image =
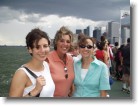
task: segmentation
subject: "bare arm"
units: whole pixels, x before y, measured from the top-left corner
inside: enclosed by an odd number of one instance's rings
[[[100,97],[106,97],[107,95],[107,91],[105,90],[101,90],[100,93]]]
[[[23,92],[26,86],[30,86],[31,85],[31,81],[30,84],[26,84],[29,82],[29,78],[28,77],[23,70],[18,70],[13,77],[10,88],[9,95],[11,97],[23,97]],[[43,87],[46,83],[45,84],[45,80],[43,76],[41,76],[37,78],[36,81],[36,86],[31,92],[30,90],[31,95],[35,97],[36,95],[40,93]],[[24,96],[26,97],[31,97],[28,95],[28,94]]]
[[[17,71],[16,71],[12,79],[11,86],[10,87],[9,96],[12,97],[22,97],[23,96],[23,92],[27,81],[27,77],[25,73],[23,72],[25,71],[19,70]]]
[[[108,62],[108,55],[106,51],[104,50],[103,49],[104,59],[104,63],[108,66],[109,65]]]

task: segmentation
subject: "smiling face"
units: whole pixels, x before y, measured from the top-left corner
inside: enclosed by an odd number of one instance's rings
[[[44,61],[46,59],[48,52],[49,54],[50,48],[49,49],[50,42],[49,37],[46,32],[43,31],[39,29],[34,28],[36,29],[34,29],[30,32],[27,34],[26,39],[26,44],[29,52],[32,57],[32,59],[38,60],[40,61]]]
[[[62,38],[57,41],[57,52],[59,55],[63,55],[67,53],[69,51],[71,44],[71,40],[69,35],[63,35]]]
[[[90,39],[88,38],[84,40],[85,41],[80,44],[79,45],[79,51],[82,56],[82,58],[88,58],[92,57],[93,51],[93,41]]]
[[[34,41],[34,46],[31,50],[31,48],[29,48],[29,53],[33,54],[32,55],[32,58],[40,61],[44,61],[46,58],[50,50],[48,42],[48,40],[44,38],[41,38],[38,42],[37,46]]]
[[[54,40],[53,44],[54,42],[54,50],[56,50],[56,53],[57,51],[59,57],[62,58],[64,57],[62,56],[66,56],[65,55],[69,50],[71,45],[72,39],[72,35],[73,33],[67,28],[63,26],[64,27],[62,27],[57,31],[55,36]]]

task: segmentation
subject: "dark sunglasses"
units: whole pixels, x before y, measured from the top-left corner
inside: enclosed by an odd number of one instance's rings
[[[66,67],[64,67],[65,76],[66,80],[68,78],[68,74],[67,71],[68,71]]]
[[[86,48],[90,49],[94,46],[90,45],[86,45],[88,46],[82,45],[78,46],[81,48],[83,48],[88,47]]]

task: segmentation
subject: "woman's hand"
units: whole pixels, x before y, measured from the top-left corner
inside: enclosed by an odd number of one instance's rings
[[[42,88],[46,83],[45,78],[43,76],[39,76],[36,80],[36,87],[35,88],[40,91],[42,90]]]
[[[36,86],[31,92],[32,96],[35,96],[40,93],[44,85],[46,85],[46,81],[44,77],[43,76],[39,76],[36,80]]]

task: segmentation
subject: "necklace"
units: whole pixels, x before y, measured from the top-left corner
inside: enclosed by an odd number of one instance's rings
[[[66,66],[66,59],[65,57],[62,61],[64,62],[64,67],[65,77],[67,80],[68,76],[68,70]]]
[[[63,57],[59,56],[59,57],[62,62],[63,60],[64,66],[65,78],[66,79],[68,79],[68,70],[66,66],[66,55],[62,56]]]
[[[67,79],[68,78],[68,74],[67,71],[68,71],[66,66],[64,66],[65,78]]]

